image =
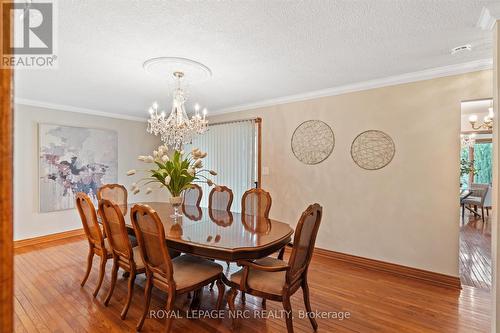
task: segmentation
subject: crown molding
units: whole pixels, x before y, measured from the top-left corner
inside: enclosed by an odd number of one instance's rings
[[[490,69],[492,68],[492,59],[483,59],[475,61],[440,67],[399,75],[356,83],[325,89],[298,94],[275,98],[253,103],[244,104],[211,111],[211,115],[216,115],[226,113],[236,112],[278,105],[309,100],[319,98],[333,96],[360,91],[414,82],[442,77],[457,75],[472,72]]]
[[[478,27],[482,29],[483,30],[490,31],[494,28],[496,21],[500,19],[500,5],[498,4],[491,4],[493,5],[487,7],[483,7],[480,16],[476,25]]]
[[[236,112],[278,105],[309,100],[319,98],[332,96],[395,85],[420,81],[490,69],[492,68],[492,59],[484,59],[470,62],[440,67],[399,75],[356,83],[325,89],[298,94],[275,98],[252,103],[238,105],[211,111],[209,116],[227,113]],[[18,104],[30,106],[92,115],[133,121],[146,122],[146,118],[106,112],[90,109],[35,100],[19,98],[15,98],[14,102]]]
[[[85,108],[77,107],[75,106],[58,104],[35,100],[20,98],[15,97],[14,100],[15,104],[30,106],[63,111],[78,113],[91,115],[111,118],[125,120],[142,122],[146,122],[148,120],[146,118],[106,112]]]

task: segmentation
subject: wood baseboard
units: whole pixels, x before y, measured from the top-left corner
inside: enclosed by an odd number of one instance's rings
[[[37,237],[26,239],[14,241],[14,249],[16,249],[27,246],[39,244],[58,240],[72,237],[84,235],[84,231],[82,227],[81,229],[77,229],[48,235]]]
[[[401,265],[352,255],[328,250],[319,248],[315,248],[314,254],[350,264],[369,269],[381,271],[404,277],[426,282],[435,285],[456,289],[461,289],[461,285],[460,278],[443,274],[405,266]]]

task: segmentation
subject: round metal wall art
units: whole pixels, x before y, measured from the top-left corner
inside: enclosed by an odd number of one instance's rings
[[[329,125],[322,121],[318,120],[309,120],[300,124],[295,130],[292,136],[291,143],[291,149],[297,159],[305,164],[312,165],[320,163],[330,156],[333,150],[335,143],[335,137],[333,132]]]
[[[381,131],[375,130],[368,130],[358,135],[353,141],[351,147],[351,156],[355,163],[360,167],[367,170],[378,170],[388,165],[392,160],[395,154],[395,145],[391,137],[387,134]]]

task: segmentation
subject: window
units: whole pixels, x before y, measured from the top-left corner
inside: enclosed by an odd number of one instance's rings
[[[474,176],[474,183],[485,183],[492,184],[492,142],[477,142],[474,146],[474,166],[476,173]]]
[[[492,184],[492,140],[484,139],[482,140],[477,140],[473,147],[470,148],[466,147],[462,147],[461,150],[460,158],[469,161],[474,160],[475,175],[467,174],[461,175],[460,182],[462,187],[466,187],[470,182],[477,183]]]
[[[195,137],[190,145],[186,145],[185,149],[190,150],[194,148],[198,148],[208,153],[208,155],[204,160],[204,169],[215,170],[218,174],[215,176],[210,176],[216,184],[228,186],[233,192],[234,198],[231,210],[237,212],[241,212],[241,198],[244,192],[249,189],[256,186],[258,179],[258,132],[260,128],[257,120],[251,120],[237,121],[210,125],[208,131],[202,135]],[[208,207],[208,199],[211,188],[205,184],[201,184],[203,191],[203,195],[201,203],[201,207]]]

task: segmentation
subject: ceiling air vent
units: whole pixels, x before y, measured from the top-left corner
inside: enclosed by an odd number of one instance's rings
[[[456,47],[450,50],[452,55],[455,54],[466,51],[470,51],[472,48],[473,47],[469,44],[464,44],[466,45],[463,45]]]

